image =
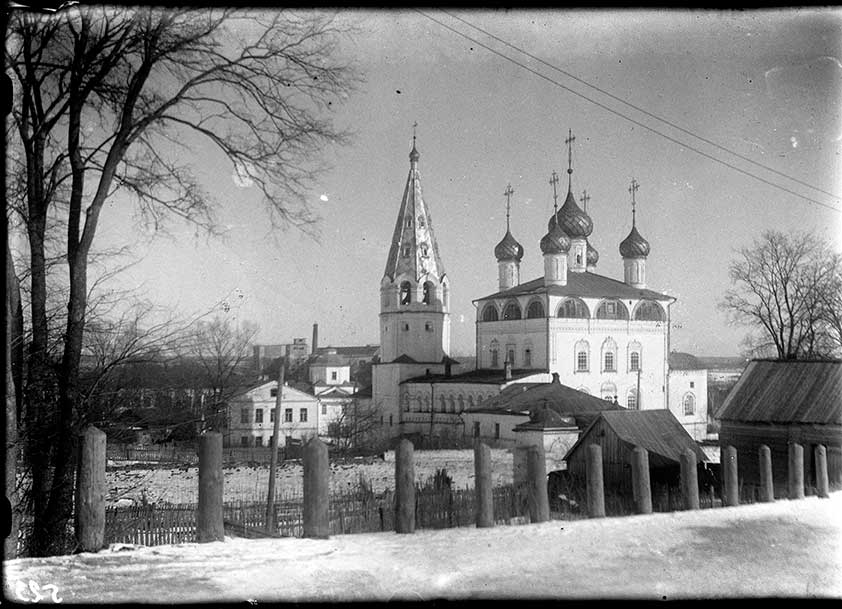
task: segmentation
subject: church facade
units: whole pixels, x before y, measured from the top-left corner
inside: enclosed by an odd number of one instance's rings
[[[618,248],[623,262],[623,281],[597,273],[599,255],[588,240],[594,226],[586,210],[586,194],[581,208],[572,193],[572,134],[569,135],[568,191],[563,205],[558,209],[557,174],[553,173],[554,212],[548,221],[548,231],[538,242],[545,267],[543,276],[521,282],[520,266],[525,250],[512,234],[509,225],[511,186],[507,187],[507,223],[505,235],[493,250],[497,261],[498,291],[476,299],[476,369],[467,370],[450,358],[450,319],[449,282],[435,239],[430,210],[423,197],[418,166],[420,157],[413,138],[409,172],[380,289],[381,360],[373,369],[372,398],[383,414],[385,430],[392,437],[406,435],[467,437],[477,435],[478,427],[500,437],[500,425],[491,423],[481,404],[514,384],[550,383],[555,373],[562,384],[631,409],[669,409],[669,342],[670,306],[676,298],[648,288],[646,266],[650,245],[637,230],[635,212],[636,181],[631,182],[632,228]],[[519,421],[504,421],[504,429]]]

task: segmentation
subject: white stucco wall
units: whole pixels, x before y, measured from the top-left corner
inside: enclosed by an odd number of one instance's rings
[[[243,437],[248,438],[249,446],[254,446],[259,438],[261,446],[268,446],[274,430],[274,423],[271,419],[270,411],[276,407],[276,397],[271,395],[271,390],[277,387],[277,381],[271,381],[231,400],[228,411],[228,444],[232,446],[241,446]],[[282,393],[281,413],[278,445],[285,446],[285,437],[290,436],[294,438],[304,440],[317,434],[318,427],[319,405],[317,398],[284,385]],[[285,421],[285,412],[288,408],[292,410],[292,422]],[[256,413],[258,409],[262,410],[262,423],[256,422]],[[241,422],[241,414],[245,410],[248,415],[248,423]],[[306,412],[306,422],[300,421],[302,409]]]
[[[707,370],[671,370],[669,376],[669,409],[695,440],[699,441],[705,438],[707,434],[708,404],[707,395]],[[693,395],[695,402],[694,414],[685,414],[684,399],[688,394]]]

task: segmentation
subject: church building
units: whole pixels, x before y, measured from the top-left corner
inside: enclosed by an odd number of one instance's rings
[[[636,227],[636,180],[629,189],[632,207],[631,230],[618,247],[623,266],[623,281],[597,273],[598,253],[588,240],[595,227],[586,210],[587,194],[579,207],[572,190],[572,144],[575,139],[570,132],[568,139],[568,189],[562,208],[558,208],[558,175],[552,174],[554,209],[544,236],[535,239],[544,262],[544,276],[522,281],[519,267],[526,251],[510,232],[511,184],[504,193],[507,199],[506,233],[494,249],[497,265],[498,291],[476,299],[476,369],[466,370],[450,356],[450,320],[449,281],[436,242],[429,208],[423,198],[418,167],[420,156],[413,136],[409,171],[380,288],[381,298],[380,317],[381,359],[373,368],[373,400],[383,413],[386,433],[392,437],[407,436],[466,438],[476,434],[478,420],[488,420],[488,412],[481,404],[514,384],[556,382],[629,409],[669,409],[669,342],[670,306],[676,298],[648,288],[646,266],[651,247]]]

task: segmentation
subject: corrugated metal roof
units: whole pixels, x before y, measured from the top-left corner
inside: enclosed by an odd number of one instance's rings
[[[506,290],[500,291],[475,300],[474,302],[492,298],[512,297],[521,295],[545,293],[561,296],[596,297],[601,298],[607,297],[660,300],[673,300],[672,296],[646,289],[634,288],[621,281],[587,271],[588,272],[568,272],[567,277],[567,283],[563,286],[545,286],[543,276]]]
[[[692,450],[699,460],[706,460],[706,455],[671,412],[665,409],[653,410],[627,410],[601,412],[600,416],[621,440],[673,461],[680,462],[681,454],[688,449]],[[588,441],[589,430],[593,428],[593,423],[565,455],[565,460],[581,445]]]
[[[751,422],[777,423],[842,424],[842,360],[820,361],[752,360],[748,365],[716,414],[717,419]]]

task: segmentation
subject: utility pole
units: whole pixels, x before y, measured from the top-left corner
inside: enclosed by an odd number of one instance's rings
[[[266,519],[266,532],[273,534],[275,531],[275,477],[277,466],[277,461],[279,440],[282,399],[283,388],[285,380],[286,357],[281,357],[278,376],[278,386],[276,396],[273,432],[271,443],[270,465]]]

